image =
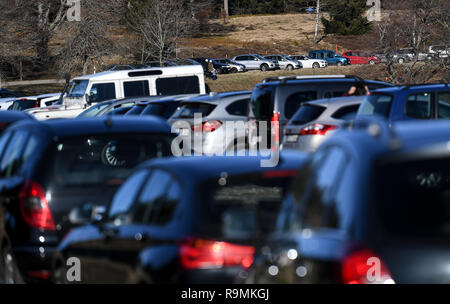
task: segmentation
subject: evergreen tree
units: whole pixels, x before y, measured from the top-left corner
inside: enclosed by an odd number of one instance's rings
[[[325,34],[355,35],[360,35],[370,31],[371,26],[367,18],[363,15],[366,10],[366,0],[335,0],[333,1],[329,1],[328,7],[328,11],[330,15],[330,21],[323,17],[322,18],[322,22],[325,28]]]

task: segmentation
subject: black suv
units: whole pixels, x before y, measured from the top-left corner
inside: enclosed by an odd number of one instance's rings
[[[32,120],[18,122],[5,131],[0,139],[0,280],[8,282],[24,282],[42,281],[50,278],[50,263],[53,252],[63,237],[72,227],[90,222],[92,212],[104,206],[131,172],[133,168],[141,162],[152,158],[163,157],[171,154],[171,142],[174,137],[168,124],[157,118],[145,118],[138,120],[127,118],[88,118],[84,119],[55,120],[43,122]]]
[[[296,178],[290,192],[285,197],[278,219],[276,231],[271,237],[267,247],[259,253],[247,283],[347,283],[351,284],[366,283],[450,283],[450,273],[447,267],[450,263],[450,154],[449,149],[450,121],[406,122],[396,123],[391,130],[386,122],[371,119],[352,122],[353,132],[344,131],[336,134],[323,144]]]
[[[314,100],[337,97],[343,96],[356,81],[363,81],[362,79],[356,76],[346,75],[321,75],[317,76],[302,76],[286,77],[268,78],[262,83],[258,84],[254,87],[251,99],[248,118],[249,122],[249,139],[251,147],[258,144],[258,137],[263,135],[259,128],[258,122],[262,121],[267,123],[267,143],[270,144],[272,137],[278,142],[280,142],[284,127],[299,108],[302,103]],[[370,90],[392,86],[391,84],[383,82],[370,80],[364,80]],[[272,130],[271,123],[275,126],[279,130]]]

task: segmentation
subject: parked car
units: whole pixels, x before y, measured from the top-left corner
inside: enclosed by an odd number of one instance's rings
[[[125,107],[130,107],[141,101],[146,101],[149,97],[147,96],[145,97],[136,97],[120,99],[116,99],[103,102],[97,104],[89,108],[77,116],[79,118],[93,117],[97,117],[102,116],[111,112],[112,111]]]
[[[20,94],[16,93],[4,88],[1,88],[0,91],[0,110],[6,110],[11,106],[15,99],[20,97]]]
[[[313,152],[328,138],[336,133],[348,119],[354,118],[365,96],[349,96],[347,97],[340,97],[313,101],[303,103],[285,127],[282,145],[282,149],[294,149],[309,152]]]
[[[226,64],[231,67],[230,72],[231,73],[246,72],[247,70],[246,66],[242,64],[240,64],[228,58],[220,58],[216,59],[213,59],[217,62],[222,64]]]
[[[171,96],[159,97],[148,98],[137,103],[124,115],[129,116],[135,116],[154,115],[166,120],[171,116],[172,116],[178,107],[181,101],[194,97],[199,96],[203,96],[198,94],[188,94],[186,95],[175,95]]]
[[[243,55],[236,56],[232,59],[240,64],[242,64],[246,66],[247,70],[260,70],[262,71],[275,70],[280,68],[279,64],[277,61],[269,60],[257,54],[249,54],[247,55]]]
[[[132,106],[128,106],[124,107],[121,107],[113,110],[103,115],[118,116],[122,116],[124,115],[134,107]]]
[[[244,269],[248,268],[253,262],[254,246],[263,242],[267,232],[272,230],[282,197],[289,185],[292,177],[300,170],[306,159],[305,155],[297,153],[286,155],[282,154],[280,164],[275,168],[260,168],[261,157],[199,157],[169,158],[163,161],[148,162],[140,166],[118,191],[109,206],[105,219],[99,223],[76,228],[68,234],[60,245],[54,261],[55,281],[66,283],[66,259],[75,256],[79,258],[82,266],[81,279],[82,283],[209,283],[233,283]]]
[[[350,59],[350,64],[378,64],[382,61],[381,60],[375,56],[372,55],[367,52],[361,51],[346,51],[348,52],[344,52],[342,56],[347,58]]]
[[[450,137],[450,121],[396,123],[391,129],[387,123],[355,122],[353,132],[342,132],[332,137],[322,145],[295,179],[290,191],[285,197],[277,221],[277,225],[267,244],[256,250],[255,262],[248,272],[246,283],[324,283],[365,284],[370,283],[393,284],[450,284],[450,275],[444,266],[450,263],[449,245],[449,212],[450,162],[448,144]]]
[[[33,116],[21,111],[0,111],[0,135],[10,126],[16,122],[23,120],[27,120],[29,119],[34,120]]]
[[[351,60],[347,58],[340,55],[333,51],[329,50],[315,50],[310,52],[309,53],[309,57],[313,59],[320,59],[328,61],[328,65],[333,65],[342,66],[349,65]]]
[[[450,89],[448,84],[429,84],[427,85],[412,85],[381,89],[372,92],[370,96],[366,96],[358,111],[358,116],[373,115],[378,115],[386,118],[389,122],[393,122],[402,120],[419,119],[437,119],[450,118]]]
[[[421,52],[419,51],[415,51],[414,48],[403,48],[399,50],[399,54],[403,54],[408,56],[411,62],[417,55],[417,60],[420,61],[424,61],[429,60],[433,57],[429,55],[431,54]]]
[[[269,78],[254,87],[251,99],[248,118],[249,122],[249,142],[252,148],[258,145],[259,138],[262,136],[267,138],[267,144],[272,144],[272,137],[277,143],[281,143],[283,136],[283,130],[289,119],[291,119],[302,103],[314,100],[327,98],[340,97],[349,91],[350,87],[361,79],[351,75],[318,75],[316,76],[302,76]],[[391,84],[378,81],[366,80],[365,82],[370,90],[392,86]],[[266,122],[268,127],[266,133],[260,129],[260,122]]]
[[[64,97],[62,104],[54,106],[32,109],[27,111],[40,120],[59,118],[74,118],[89,107],[101,102],[114,99],[143,96],[158,96],[180,94],[204,94],[206,89],[204,78],[203,69],[198,65],[188,65],[186,66],[179,66],[156,68],[118,71],[108,71],[74,78],[68,87],[68,90]]]
[[[246,128],[248,108],[251,94],[251,91],[241,91],[237,92],[218,93],[192,98],[181,102],[176,112],[170,117],[169,122],[175,127],[187,130],[187,134],[183,136],[185,146],[187,143],[190,147],[184,146],[185,151],[192,149],[193,153],[224,155],[228,151],[245,150],[247,141],[247,130]],[[228,122],[241,122],[241,124],[232,126],[237,128],[230,131]],[[201,115],[200,120],[196,125],[195,115]],[[179,125],[180,121],[186,125]]]
[[[48,107],[57,104],[61,96],[61,93],[52,93],[50,94],[46,94],[35,96],[30,96],[26,97],[16,98],[12,104],[8,109],[9,110],[24,111],[30,109],[38,108],[43,107]]]
[[[450,55],[450,46],[448,45],[430,45],[428,49],[428,53],[432,55],[432,56],[436,56],[442,58],[448,58]]]
[[[264,56],[264,58],[271,60],[277,61],[279,64],[281,69],[291,70],[303,68],[302,64],[298,61],[287,56],[285,55],[280,54],[276,55],[270,55]]]
[[[309,57],[306,55],[290,55],[289,57],[300,62],[302,64],[303,68],[324,68],[328,66],[328,62],[325,60],[317,59],[313,59]]]
[[[136,119],[107,117],[106,119],[93,118],[45,121],[26,120],[9,127],[0,138],[0,251],[2,258],[0,262],[0,272],[6,282],[46,282],[51,276],[51,260],[56,247],[68,231],[72,228],[89,222],[91,213],[98,208],[103,208],[119,187],[138,164],[149,159],[171,155],[171,143],[175,135],[171,133],[169,125],[157,118]]]
[[[231,72],[232,67],[228,64],[226,64],[220,63],[214,60],[214,59],[202,57],[199,57],[195,58],[191,58],[196,61],[202,65],[205,72],[209,71],[208,70],[208,61],[211,61],[212,64],[218,75],[219,74],[227,74]]]

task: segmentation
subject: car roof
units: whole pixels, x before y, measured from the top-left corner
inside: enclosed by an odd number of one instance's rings
[[[317,78],[295,79],[284,79],[275,80],[257,84],[258,85],[263,85],[267,86],[268,85],[277,86],[281,84],[288,84],[286,85],[295,84],[306,84],[311,83],[309,84],[320,83],[337,83],[356,82],[355,78],[348,77],[342,78],[343,77],[335,78]],[[385,82],[374,80],[365,80],[363,81],[367,84],[375,84],[386,85],[391,86],[391,84]]]
[[[20,122],[14,125],[17,128],[29,127],[35,129],[45,130],[53,136],[61,137],[65,137],[81,135],[86,135],[110,133],[171,133],[171,128],[166,121],[157,117],[149,116],[136,119],[135,117],[109,116],[104,117],[88,118],[58,119],[42,121],[32,120]]]
[[[366,96],[347,96],[343,97],[339,97],[324,99],[315,100],[307,102],[304,103],[304,105],[308,104],[315,105],[327,106],[332,105],[341,105],[339,104],[346,105],[350,105],[355,104],[362,103]]]
[[[393,87],[381,88],[374,91],[374,93],[396,93],[402,91],[414,92],[416,91],[418,92],[432,88],[432,89],[439,90],[448,90],[449,88],[448,84],[419,84],[417,85],[395,86]]]
[[[306,161],[310,157],[307,153],[287,151],[283,151],[280,156],[279,164],[274,168],[267,167],[263,168],[261,165],[261,159],[267,159],[259,156],[214,156],[210,157],[204,156],[173,157],[162,159],[154,159],[141,164],[138,168],[158,167],[163,168],[176,173],[180,176],[187,177],[188,180],[192,180],[203,181],[211,178],[218,177],[224,174],[228,175],[235,175],[246,174],[254,172],[258,172],[278,170],[292,170],[299,169]]]
[[[251,95],[253,91],[232,91],[234,92],[214,93],[214,92],[207,95],[204,95],[191,98],[187,99],[183,101],[184,103],[189,102],[219,102],[224,99],[244,95]]]

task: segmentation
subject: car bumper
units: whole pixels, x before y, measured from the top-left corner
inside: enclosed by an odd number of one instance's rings
[[[283,140],[282,149],[285,150],[292,149],[301,151],[306,152],[315,152],[328,136],[318,135],[308,135],[304,136],[296,135],[285,135]]]
[[[13,250],[17,263],[17,265],[23,278],[25,282],[29,283],[40,282],[48,282],[51,278],[52,261],[54,253],[56,252],[57,246],[28,246],[14,247]]]

